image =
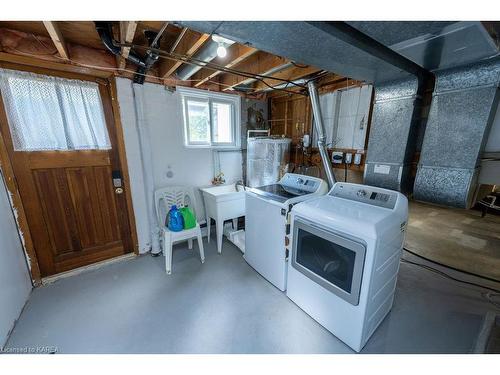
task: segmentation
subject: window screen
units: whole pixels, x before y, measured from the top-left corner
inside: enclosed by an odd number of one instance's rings
[[[239,96],[211,92],[210,91],[178,87],[177,90],[182,96],[182,106],[184,117],[184,131],[185,145],[189,147],[204,147],[226,149],[238,149],[240,146],[240,110],[241,100]]]
[[[98,84],[92,82],[73,80],[18,71],[0,69],[0,90],[6,110],[15,151],[72,150],[99,149],[111,149]]]

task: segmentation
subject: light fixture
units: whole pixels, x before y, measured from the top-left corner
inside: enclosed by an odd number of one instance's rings
[[[227,47],[233,44],[235,42],[219,35],[214,34],[212,35],[212,39],[215,43],[219,44],[216,51],[219,58],[223,58],[227,56]]]
[[[227,53],[227,50],[225,46],[221,43],[220,43],[217,49],[217,56],[221,58],[222,58],[226,57]]]

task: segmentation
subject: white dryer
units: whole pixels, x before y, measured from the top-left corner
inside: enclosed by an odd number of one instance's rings
[[[291,173],[286,173],[278,183],[259,187],[246,189],[245,246],[244,258],[257,272],[282,291],[286,290],[287,274],[287,251],[285,242],[287,217],[294,204],[318,195],[324,195],[328,190],[326,182],[319,178]]]
[[[398,192],[370,186],[339,182],[335,184],[327,195],[311,199],[296,205],[291,212],[292,228],[292,249],[291,260],[288,264],[287,296],[312,317],[332,333],[356,351],[360,351],[392,307],[398,272],[401,252],[404,243],[408,214],[408,205],[407,198]]]

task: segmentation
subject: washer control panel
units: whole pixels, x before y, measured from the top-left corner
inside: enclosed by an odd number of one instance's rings
[[[304,175],[290,173],[286,173],[280,181],[280,184],[288,187],[312,193],[317,191],[321,184],[322,180],[318,178]]]
[[[381,207],[390,209],[394,209],[397,199],[398,193],[385,189],[370,186],[346,183],[336,183],[327,195],[338,197]]]

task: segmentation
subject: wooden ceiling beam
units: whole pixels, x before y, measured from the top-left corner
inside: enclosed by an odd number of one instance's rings
[[[69,60],[69,55],[67,47],[64,39],[55,21],[42,21],[59,54],[63,59]]]
[[[258,51],[257,49],[247,46],[234,43],[228,50],[228,57],[222,59],[228,61],[225,65],[221,60],[221,58],[216,59],[215,62],[220,65],[222,65],[226,68],[231,68],[247,59]],[[202,69],[192,78],[195,80],[200,80],[193,86],[198,87],[222,73],[222,71],[218,70],[214,71],[209,69]]]
[[[256,52],[258,53],[253,54],[248,58],[232,67],[233,69],[252,74],[263,74],[271,69],[284,64],[288,62],[288,60],[284,58],[261,51]],[[223,88],[224,91],[232,90],[236,86],[244,84],[252,80],[250,78],[230,73],[224,73],[220,75],[219,82]]]
[[[321,71],[321,69],[311,66],[306,66],[302,67],[296,66],[292,66],[292,67],[276,73],[272,75],[272,77],[293,81],[304,77]],[[254,86],[254,92],[257,92],[269,88],[269,86],[274,86],[279,85],[283,83],[283,81],[278,80],[270,78],[271,79],[265,79],[262,81],[258,81]]]
[[[172,53],[174,52],[188,30],[187,26],[186,28],[185,26],[181,31],[172,45],[169,52]]]
[[[195,54],[204,43],[210,38],[210,34],[202,34],[188,29],[184,34],[181,39],[178,43],[175,53],[186,56],[190,57]],[[160,67],[160,74],[161,78],[166,79],[172,75],[183,63],[182,61],[164,60]]]
[[[137,27],[138,21],[120,21],[120,43],[133,43],[134,38]],[[130,52],[131,47],[121,47],[121,56],[117,56],[118,62],[118,68],[121,70],[125,69],[127,58]]]

